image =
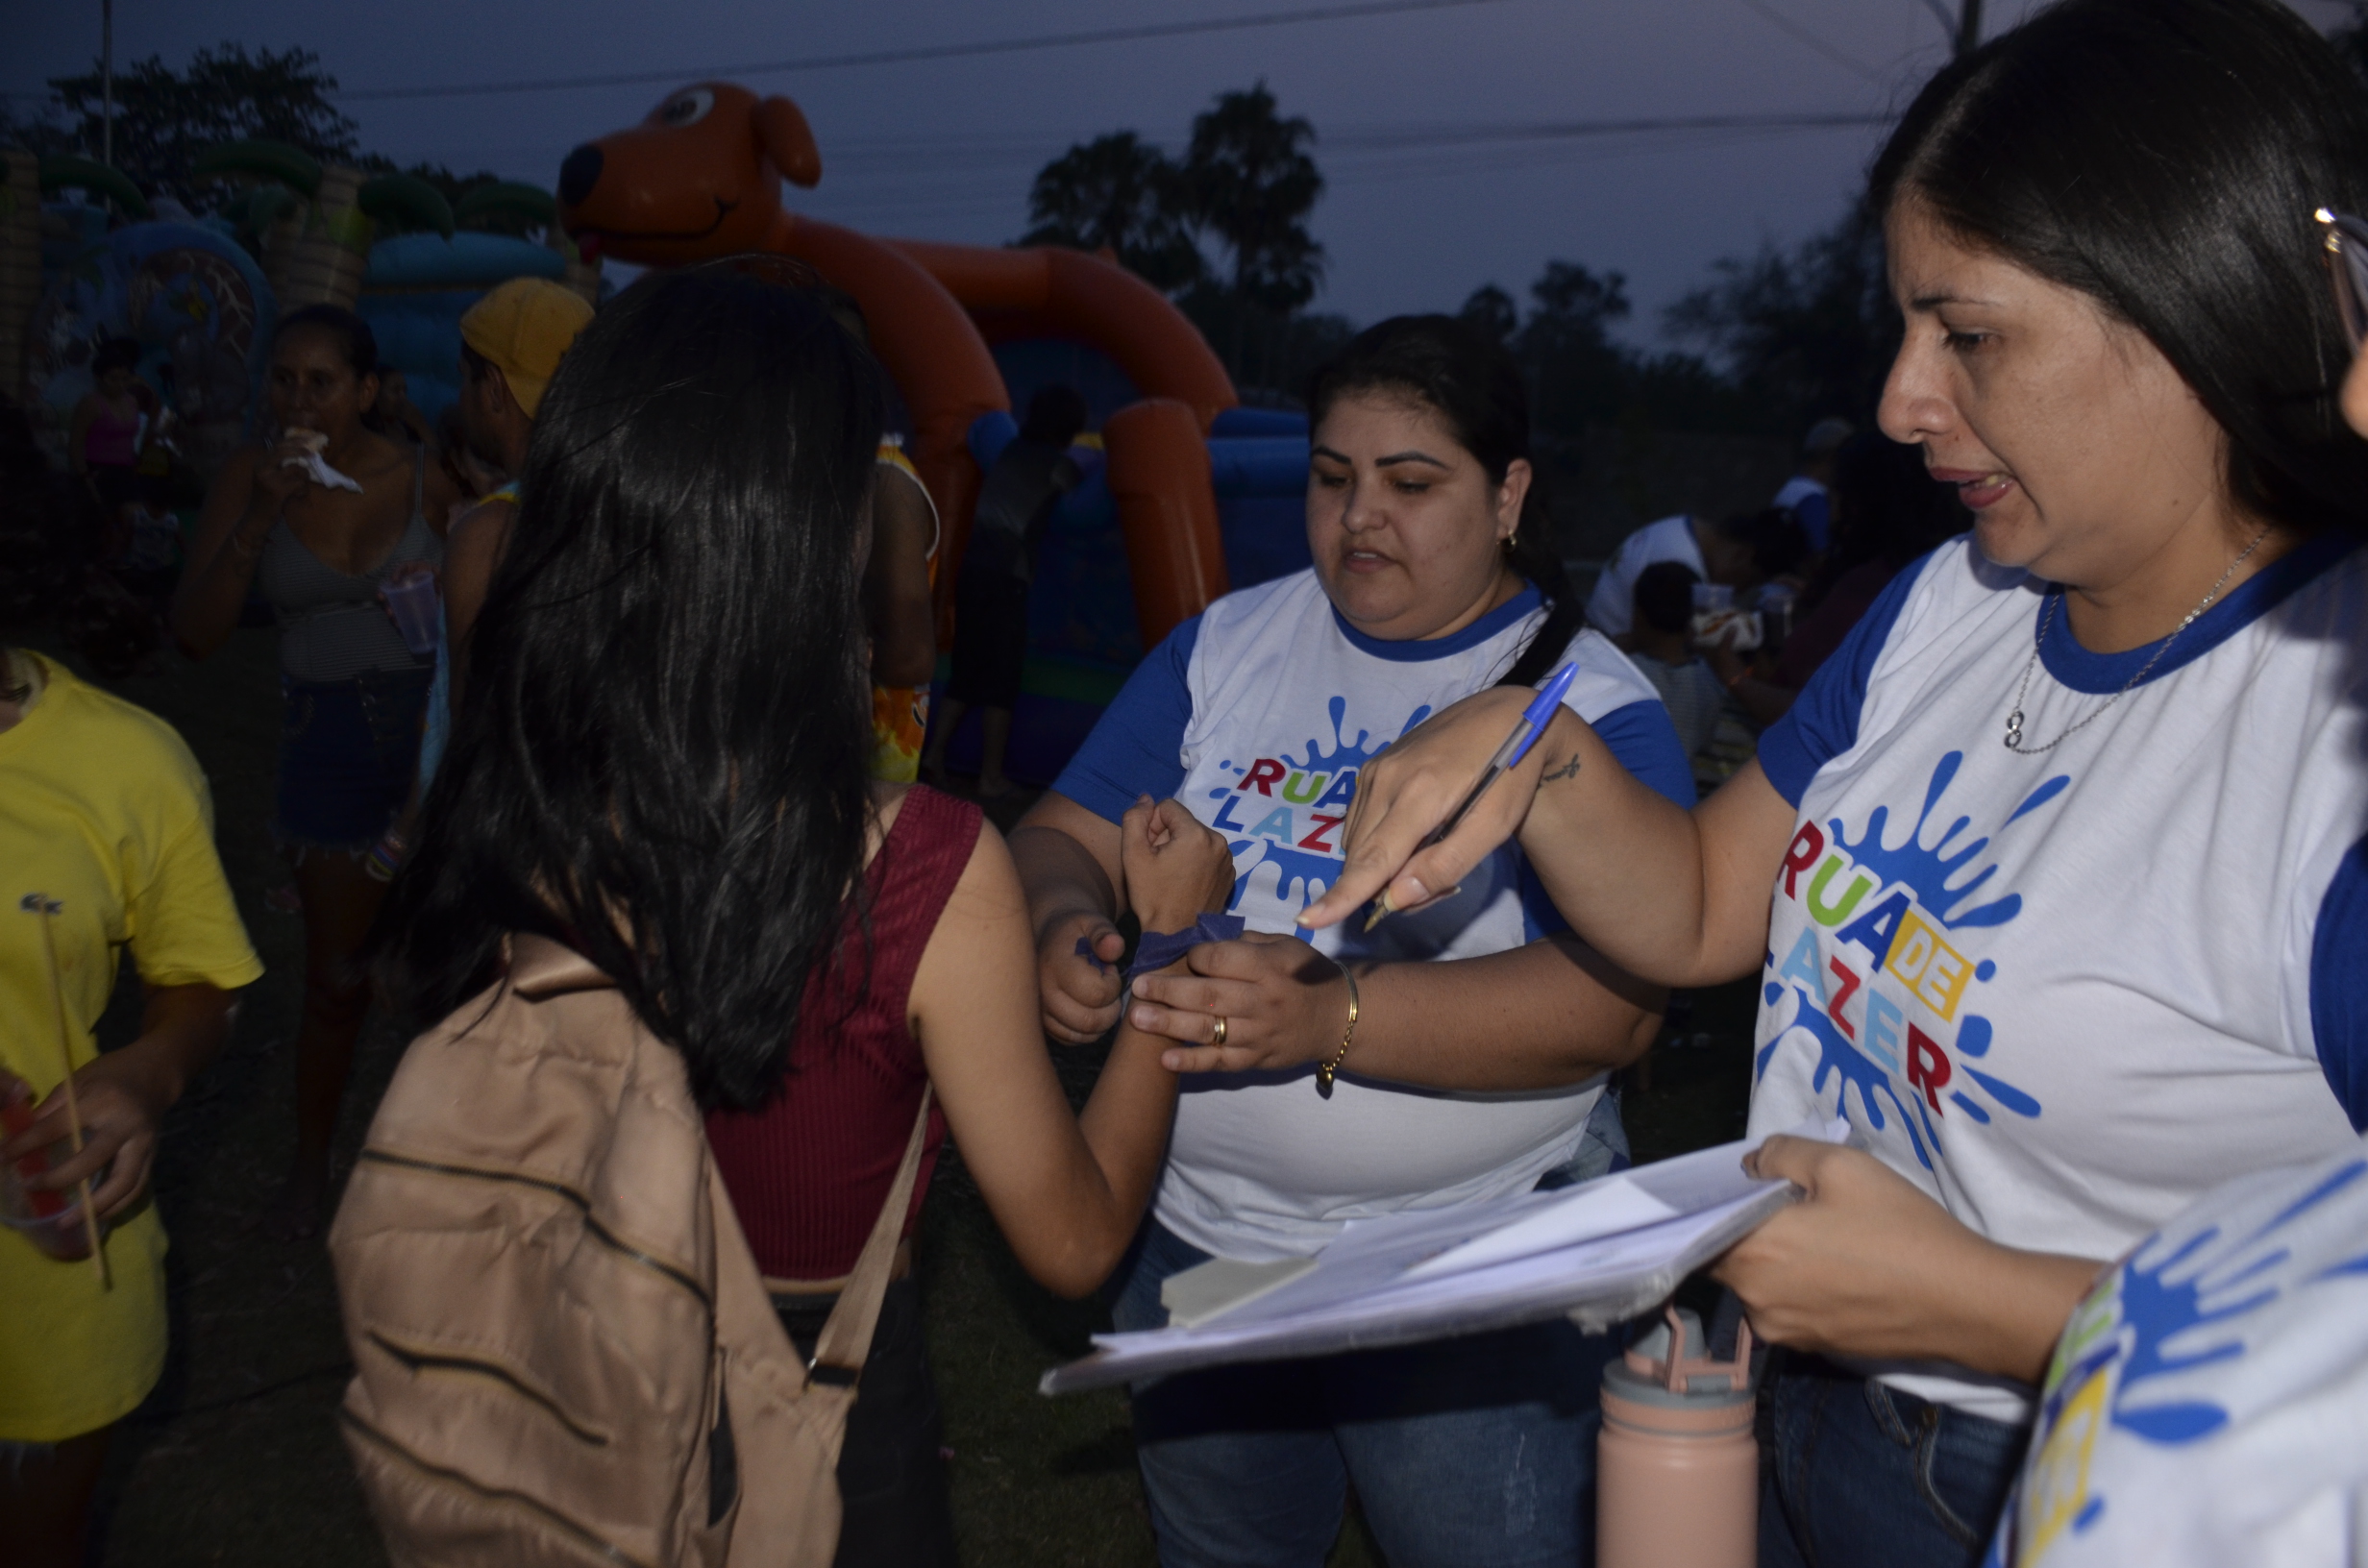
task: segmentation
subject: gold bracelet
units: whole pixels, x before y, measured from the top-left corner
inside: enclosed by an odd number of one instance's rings
[[[1320,1096],[1330,1099],[1337,1071],[1349,1050],[1360,1015],[1360,1003],[1356,978],[1346,963],[1333,958],[1346,985],[1348,996],[1348,1015],[1345,1028],[1339,1045],[1330,1058],[1318,1064],[1315,1084]]]

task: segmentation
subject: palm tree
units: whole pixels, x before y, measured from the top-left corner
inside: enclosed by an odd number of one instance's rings
[[[1325,184],[1308,149],[1316,139],[1315,128],[1303,117],[1280,117],[1276,100],[1262,81],[1251,89],[1221,94],[1213,107],[1196,117],[1183,175],[1196,216],[1227,246],[1232,260],[1232,288],[1238,297],[1284,313],[1311,300],[1323,273],[1323,250],[1309,234],[1305,222]]]
[[[1221,93],[1213,107],[1196,117],[1183,170],[1184,188],[1199,225],[1222,241],[1231,258],[1232,329],[1229,363],[1241,374],[1246,325],[1252,306],[1284,317],[1311,300],[1323,276],[1323,250],[1308,232],[1306,221],[1324,184],[1309,151],[1317,133],[1305,117],[1281,117],[1275,98],[1262,81],[1250,90]]]
[[[1123,264],[1161,290],[1172,291],[1196,281],[1206,268],[1193,235],[1181,184],[1181,170],[1157,148],[1142,141],[1134,132],[1120,132],[1074,146],[1039,171],[1029,196],[1029,216],[1034,227],[1022,238],[1022,244],[1065,246],[1087,250],[1108,249]]]

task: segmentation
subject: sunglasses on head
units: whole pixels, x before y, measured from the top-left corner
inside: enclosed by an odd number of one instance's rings
[[[2349,344],[2356,353],[2368,335],[2368,221],[2322,207],[2313,214],[2321,227],[2324,246],[2339,315]]]

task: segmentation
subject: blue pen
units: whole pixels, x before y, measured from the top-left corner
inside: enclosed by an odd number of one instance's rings
[[[1517,765],[1542,732],[1576,676],[1574,661],[1560,668],[1543,684],[1459,805],[1417,845],[1417,852],[1438,844],[1449,835],[1502,774]],[[1386,916],[1395,912],[1386,889],[1375,901],[1375,908],[1363,928],[1369,933]]]

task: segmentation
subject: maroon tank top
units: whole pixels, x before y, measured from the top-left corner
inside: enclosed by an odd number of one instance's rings
[[[833,1279],[851,1272],[894,1182],[926,1082],[926,1067],[909,1023],[909,992],[922,953],[973,851],[983,821],[978,807],[920,785],[909,790],[887,836],[866,870],[870,906],[865,922],[849,921],[835,961],[809,980],[781,1088],[753,1112],[717,1111],[706,1116],[706,1132],[734,1210],[764,1276],[797,1280]],[[945,1134],[943,1113],[933,1107],[905,1229],[908,1235],[918,1216]]]

